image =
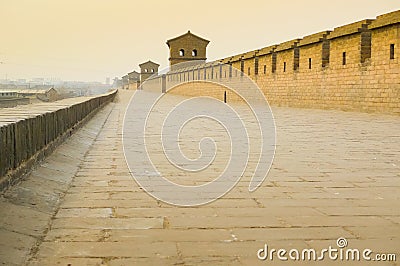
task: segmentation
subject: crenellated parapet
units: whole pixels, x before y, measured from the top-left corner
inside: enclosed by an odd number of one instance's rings
[[[181,65],[174,67],[168,72],[162,76],[153,76],[151,83],[155,86],[145,86],[158,91],[168,92],[168,89],[183,82],[200,81],[218,82],[227,79],[232,81],[239,80],[245,75],[250,77],[261,89],[271,105],[311,108],[334,109],[369,112],[382,112],[394,114],[400,114],[400,71],[398,59],[400,55],[399,49],[400,41],[400,10],[379,16],[375,19],[367,19],[313,34],[296,39],[231,56],[211,62],[189,60],[190,64]],[[204,40],[204,49],[208,41]],[[173,65],[177,66],[175,60]],[[195,87],[192,83],[191,88]]]

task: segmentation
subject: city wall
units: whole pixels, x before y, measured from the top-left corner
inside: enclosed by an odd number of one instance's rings
[[[96,96],[75,98],[66,99],[51,103],[44,103],[33,105],[18,106],[18,107],[0,110],[0,191],[13,184],[19,180],[36,162],[44,158],[45,155],[50,153],[59,144],[103,106],[114,99],[117,91],[113,91],[106,94]]]
[[[162,76],[154,77],[149,80],[147,88],[158,91],[163,90],[167,92],[179,83],[197,80],[216,82],[229,79],[231,83],[239,83],[245,74],[249,76],[261,89],[271,105],[307,108],[336,109],[350,111],[373,112],[395,114],[400,115],[400,69],[399,64],[400,48],[400,10],[379,16],[373,20],[364,20],[336,28],[332,31],[326,31],[290,41],[237,55],[212,62],[179,69],[175,69]],[[173,92],[189,96],[202,95],[209,90],[203,83],[187,83],[186,90],[182,86]],[[164,86],[161,82],[165,79]]]

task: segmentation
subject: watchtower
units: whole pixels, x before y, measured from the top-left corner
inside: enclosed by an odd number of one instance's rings
[[[159,64],[153,62],[149,60],[149,61],[146,62],[139,65],[140,69],[141,69],[140,78],[140,82],[142,83],[151,76],[158,73]]]
[[[185,66],[186,67],[194,64],[190,64],[191,61],[195,64],[200,62],[194,62],[199,60],[205,63],[206,59],[206,48],[209,42],[209,41],[193,34],[189,31],[182,35],[169,40],[166,42],[170,50],[170,56],[169,60],[171,69],[173,69],[173,66],[179,63],[188,62]]]

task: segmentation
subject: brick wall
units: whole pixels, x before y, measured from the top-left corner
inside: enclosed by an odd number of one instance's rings
[[[204,80],[204,70],[208,80],[218,82],[222,79],[229,78],[229,72],[232,72],[231,83],[235,84],[241,76],[240,69],[246,76],[250,72],[249,77],[255,81],[261,89],[271,105],[309,108],[336,109],[350,111],[373,112],[395,114],[400,115],[400,69],[399,65],[400,47],[400,10],[377,17],[375,20],[365,20],[335,28],[332,32],[328,31],[318,33],[295,40],[230,57],[217,61],[179,70],[174,70],[168,73],[167,88],[171,88],[179,83],[179,76],[186,75],[181,81],[193,80],[193,76],[186,73],[195,70],[195,79]],[[217,95],[204,83],[193,83],[174,91],[190,96],[203,95],[205,91],[212,96],[220,99],[221,92],[217,90]],[[215,74],[219,69],[218,61],[223,63],[222,77]],[[258,60],[258,74],[255,73],[256,56]],[[200,77],[196,74],[200,68]],[[234,70],[229,70],[229,64]],[[264,65],[267,70],[264,74]]]
[[[180,84],[176,86],[172,87],[168,90],[168,93],[177,95],[181,95],[189,97],[196,97],[200,96],[211,97],[215,98],[223,102],[225,97],[228,102],[243,102],[243,99],[229,88],[220,84],[215,83],[207,81],[194,81]]]

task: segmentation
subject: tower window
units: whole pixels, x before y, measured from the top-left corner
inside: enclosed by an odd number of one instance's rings
[[[248,68],[248,75],[250,75],[251,74],[251,70],[249,66]]]
[[[286,62],[284,62],[284,65],[283,72],[286,72]]]
[[[264,65],[264,69],[263,70],[264,74],[266,74],[266,65]]]
[[[346,52],[343,52],[342,57],[342,65],[346,65]]]
[[[145,67],[144,72],[147,73],[148,71],[147,67],[146,69]]]
[[[154,73],[154,69],[151,69],[151,73]]]
[[[390,59],[394,59],[395,57],[395,44],[390,44]]]
[[[183,57],[185,54],[185,53],[184,49],[180,49],[179,52],[179,56]]]
[[[312,60],[310,57],[308,60],[308,68],[311,69],[312,69]]]
[[[192,51],[192,56],[195,57],[197,56],[197,50],[195,49],[193,50]]]

